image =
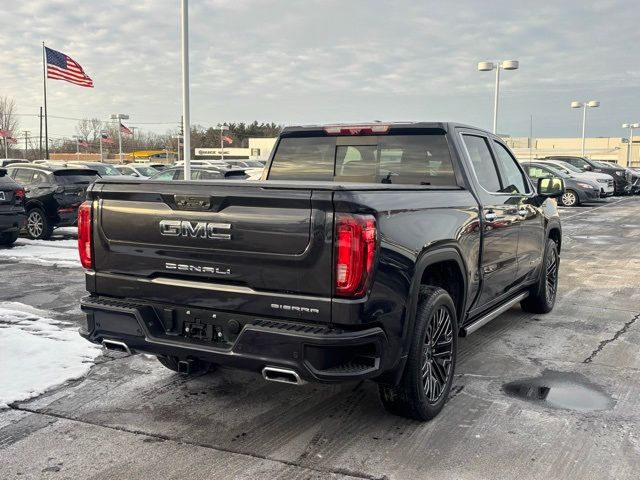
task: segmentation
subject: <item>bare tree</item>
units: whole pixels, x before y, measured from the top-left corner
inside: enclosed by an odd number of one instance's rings
[[[8,130],[13,138],[15,137],[20,127],[20,123],[17,117],[15,102],[13,98],[6,96],[0,96],[0,129]]]
[[[85,141],[89,143],[94,143],[98,142],[99,137],[103,122],[96,118],[84,118],[81,120],[79,120],[76,126],[76,131],[79,136]]]

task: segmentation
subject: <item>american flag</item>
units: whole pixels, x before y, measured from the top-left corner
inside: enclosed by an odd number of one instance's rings
[[[115,141],[111,139],[106,131],[102,131],[101,134],[101,139],[102,143],[109,144],[113,144],[114,142]]]
[[[0,137],[5,138],[9,137],[11,136],[11,132],[5,129],[0,128]]]
[[[132,131],[121,123],[120,124],[120,129],[121,133],[129,134],[132,135],[133,133]]]
[[[49,48],[45,47],[47,66],[47,78],[64,80],[77,85],[94,88],[93,81],[84,71],[81,66],[70,57],[62,53]]]
[[[233,143],[233,139],[231,137],[227,136],[223,136],[223,141],[230,145]]]

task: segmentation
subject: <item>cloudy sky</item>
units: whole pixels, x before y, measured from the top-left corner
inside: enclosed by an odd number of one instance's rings
[[[518,59],[521,69],[502,73],[499,132],[516,136],[528,136],[531,114],[535,136],[579,136],[581,125],[580,111],[569,109],[571,100],[600,100],[601,108],[589,110],[588,136],[622,136],[622,122],[640,121],[640,18],[637,0],[487,1],[285,0],[191,0],[190,13],[192,123],[211,125],[223,121],[261,121],[288,124],[382,120],[453,120],[491,129],[494,73],[476,71],[478,60]],[[37,133],[38,122],[34,115],[42,103],[42,42],[73,57],[95,81],[94,90],[59,81],[49,81],[49,115],[65,117],[105,117],[120,111],[131,116],[130,124],[160,132],[176,127],[181,113],[180,24],[180,0],[117,0],[103,1],[39,0],[5,0],[0,43],[5,58],[0,71],[0,94],[15,98],[23,127]],[[76,121],[50,118],[49,131],[54,136],[73,135]]]

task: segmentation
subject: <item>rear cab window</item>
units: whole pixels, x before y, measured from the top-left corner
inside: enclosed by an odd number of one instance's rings
[[[459,188],[454,169],[449,147],[445,133],[423,133],[417,128],[415,133],[405,134],[396,134],[392,131],[385,135],[324,136],[322,132],[311,133],[307,136],[285,136],[279,142],[270,167],[268,180],[332,181],[342,183],[365,183],[411,185]]]

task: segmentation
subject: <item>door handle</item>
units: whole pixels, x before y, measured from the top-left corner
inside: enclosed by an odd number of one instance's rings
[[[493,211],[488,211],[484,213],[484,216],[485,220],[490,221],[495,221],[497,218],[497,214]]]

